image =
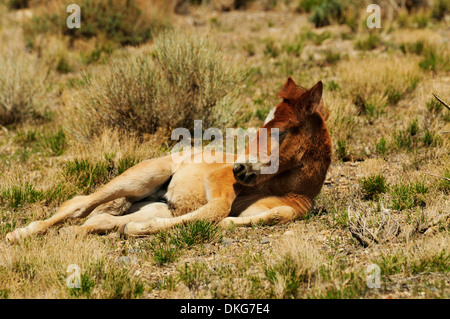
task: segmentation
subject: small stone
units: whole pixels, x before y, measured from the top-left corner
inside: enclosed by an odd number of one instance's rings
[[[260,244],[266,244],[270,243],[270,240],[267,238],[263,238],[260,242]]]
[[[223,245],[227,247],[228,247],[232,244],[231,240],[227,238],[223,238],[222,241]]]

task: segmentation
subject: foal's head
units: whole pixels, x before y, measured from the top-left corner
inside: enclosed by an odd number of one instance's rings
[[[294,168],[308,168],[310,173],[315,175],[321,187],[331,160],[331,140],[325,122],[328,112],[323,106],[322,97],[323,86],[320,81],[309,90],[296,85],[292,79],[290,77],[278,95],[283,100],[270,113],[262,127],[258,131],[256,137],[249,145],[245,151],[245,161],[238,161],[234,164],[233,171],[236,180],[243,185],[252,186],[267,181],[271,178]],[[302,182],[311,182],[307,180]]]

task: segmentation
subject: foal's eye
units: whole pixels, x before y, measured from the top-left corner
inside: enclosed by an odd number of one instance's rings
[[[286,136],[288,131],[287,130],[285,131],[279,131],[278,133],[279,143],[281,143],[284,139]]]
[[[285,137],[286,133],[287,135],[287,130],[285,131],[280,131],[279,130],[278,135],[280,138]]]

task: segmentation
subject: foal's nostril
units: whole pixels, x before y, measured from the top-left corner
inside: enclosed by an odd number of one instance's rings
[[[241,163],[238,163],[233,166],[233,172],[236,178],[237,177],[243,175],[245,175],[246,171],[246,167],[245,165]]]
[[[245,183],[249,185],[253,185],[255,182],[257,177],[256,173],[252,173],[248,174],[245,178]]]

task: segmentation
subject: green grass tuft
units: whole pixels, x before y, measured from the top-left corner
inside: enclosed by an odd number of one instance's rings
[[[363,178],[359,180],[359,183],[364,193],[364,199],[369,200],[378,200],[381,194],[385,193],[389,188],[388,184],[387,184],[384,176],[382,175],[375,175],[369,177]]]

